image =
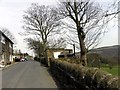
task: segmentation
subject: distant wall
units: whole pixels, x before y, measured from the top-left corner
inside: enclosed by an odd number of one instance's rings
[[[108,73],[97,68],[90,68],[74,64],[64,61],[56,60],[50,60],[50,69],[55,78],[61,83],[64,88],[71,88],[78,89],[83,88],[83,90],[99,90],[97,89],[102,90],[102,89],[109,90],[114,90],[112,89],[118,90],[118,77],[116,76],[114,76]]]

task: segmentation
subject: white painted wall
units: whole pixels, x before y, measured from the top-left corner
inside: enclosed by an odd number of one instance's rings
[[[13,62],[13,57],[11,53],[10,56],[10,61]]]
[[[57,59],[58,59],[58,55],[62,54],[60,53],[62,52],[54,52],[53,55],[54,53],[54,58]]]

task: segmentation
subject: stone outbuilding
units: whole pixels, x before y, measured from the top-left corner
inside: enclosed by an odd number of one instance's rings
[[[13,60],[12,55],[13,57],[13,43],[1,30],[0,33],[0,64],[6,65],[12,62]]]

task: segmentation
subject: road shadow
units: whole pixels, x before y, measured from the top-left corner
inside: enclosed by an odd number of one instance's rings
[[[50,75],[55,82],[55,84],[56,84],[58,88],[55,89],[57,90],[68,90],[64,87],[63,86],[57,79],[57,77],[56,79],[54,75],[51,71],[50,68],[51,67],[47,68],[47,70]],[[71,90],[70,88],[69,90]]]

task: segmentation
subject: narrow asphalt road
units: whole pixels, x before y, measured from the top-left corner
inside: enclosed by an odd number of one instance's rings
[[[3,70],[2,73],[2,88],[57,88],[57,86],[54,81],[50,74],[49,73],[47,68],[43,66],[38,62],[32,60],[28,60],[30,61],[20,62],[12,66],[8,67],[8,68]]]

